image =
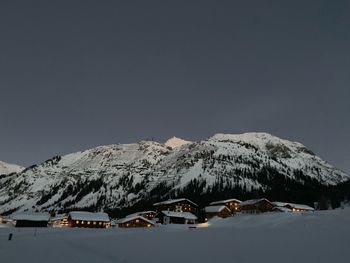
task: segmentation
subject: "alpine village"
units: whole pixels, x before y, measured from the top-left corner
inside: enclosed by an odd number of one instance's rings
[[[19,212],[6,217],[1,217],[1,223],[6,224],[12,224],[16,227],[62,227],[95,228],[105,228],[116,227],[123,228],[146,227],[144,228],[156,227],[160,225],[179,224],[187,224],[191,228],[196,228],[196,224],[201,223],[205,223],[215,217],[222,218],[230,217],[242,214],[256,214],[272,212],[280,213],[287,212],[313,212],[315,209],[307,205],[281,202],[271,202],[265,198],[248,200],[242,201],[234,198],[230,199],[214,201],[203,208],[190,200],[185,198],[171,199],[153,204],[155,210],[145,211],[141,211],[127,215],[123,218],[115,219],[110,218],[108,214],[104,212],[72,211],[68,213],[55,215],[47,212]]]

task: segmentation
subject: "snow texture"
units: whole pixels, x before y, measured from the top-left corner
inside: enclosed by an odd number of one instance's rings
[[[5,175],[13,173],[19,173],[23,171],[24,169],[25,168],[18,165],[12,164],[11,164],[0,161],[0,175]]]
[[[31,229],[0,228],[0,248],[1,262],[22,263],[48,263],[76,262],[93,263],[136,263],[140,262],[169,263],[190,262],[195,263],[232,262],[253,263],[257,262],[284,263],[327,263],[331,262],[342,263],[349,263],[350,225],[350,209],[345,210],[299,213],[270,213],[258,215],[241,215],[222,219],[217,217],[205,224],[198,225],[196,230],[185,225],[170,225],[151,228],[133,229],[114,228],[104,229],[79,229],[59,228]],[[11,241],[7,241],[9,233],[14,233]]]
[[[165,145],[169,147],[175,149],[173,148],[177,148],[187,144],[189,144],[192,142],[188,141],[175,137],[173,137],[169,139],[165,142]]]
[[[220,212],[226,209],[228,209],[228,210],[230,209],[223,205],[221,206],[209,206],[205,207],[205,212],[212,213]]]
[[[50,215],[49,213],[41,212],[20,212],[12,215],[12,219],[15,220],[20,220],[37,221],[49,221],[50,219]]]

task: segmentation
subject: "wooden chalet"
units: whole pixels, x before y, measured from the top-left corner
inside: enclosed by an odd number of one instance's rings
[[[69,226],[68,215],[66,214],[61,214],[63,215],[58,215],[52,218],[51,217],[50,224],[53,227],[67,227]]]
[[[206,218],[209,219],[210,219],[216,216],[217,217],[225,218],[233,215],[232,214],[231,210],[226,206],[224,205],[218,205],[216,206],[209,206],[205,207]]]
[[[195,214],[197,214],[199,206],[195,203],[186,198],[183,198],[179,199],[172,199],[165,201],[153,204],[155,206],[158,213],[162,211],[184,212],[189,212]]]
[[[232,214],[239,212],[240,212],[240,205],[241,201],[237,199],[228,199],[224,200],[217,201],[210,203],[210,206],[213,206],[224,205],[229,208]]]
[[[95,228],[105,228],[110,227],[111,222],[109,217],[107,213],[101,213],[103,212],[95,213],[83,211],[73,211],[68,214],[68,224],[70,227],[74,227]]]
[[[247,200],[240,203],[240,208],[242,213],[258,213],[271,212],[275,206],[275,205],[265,198],[260,198],[262,199],[257,199]]]
[[[125,217],[130,217],[141,216],[149,220],[153,220],[156,217],[157,213],[156,211],[141,211],[143,212],[138,212],[131,214]]]
[[[12,215],[12,219],[13,219],[15,223],[15,227],[47,227],[50,219],[50,214],[45,212],[40,213],[38,212],[19,212],[21,213],[16,213]]]
[[[134,216],[132,217],[128,217],[121,219],[116,222],[118,226],[119,227],[126,228],[145,227],[154,227],[155,225],[156,224],[152,221],[142,216]]]
[[[290,203],[282,202],[273,202],[274,205],[278,208],[284,208],[288,209],[293,212],[307,212],[316,210],[314,208],[307,205],[301,204]]]
[[[189,212],[182,212],[166,211],[162,211],[156,215],[160,223],[165,224],[196,224],[198,220],[197,216]]]

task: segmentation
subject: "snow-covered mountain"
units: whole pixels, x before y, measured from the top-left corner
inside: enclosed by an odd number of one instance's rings
[[[312,184],[333,185],[349,180],[350,176],[332,166],[317,156],[300,143],[287,141],[265,133],[247,133],[239,135],[217,134],[206,140],[179,144],[163,144],[151,141],[143,141],[133,144],[118,144],[98,147],[93,149],[52,158],[41,164],[30,167],[18,174],[0,178],[0,210],[7,211],[32,209],[45,210],[63,210],[77,208],[88,208],[97,210],[131,206],[141,200],[154,199],[160,199],[186,193],[190,188],[192,192],[194,188],[202,193],[209,193],[223,189],[241,189],[247,192],[258,190],[264,191],[283,188],[287,190],[292,182],[300,187]]]
[[[174,136],[174,137],[171,138],[165,142],[165,145],[171,148],[177,148],[187,144],[191,143],[191,141],[187,141],[180,138],[178,138]]]
[[[18,173],[24,170],[24,167],[18,166],[20,165],[11,164],[0,161],[0,175],[5,175],[13,173]]]

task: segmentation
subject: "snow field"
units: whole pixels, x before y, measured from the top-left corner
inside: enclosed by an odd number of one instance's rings
[[[38,229],[35,235],[35,229],[0,228],[0,248],[1,262],[46,262],[81,262],[85,263],[96,262],[102,263],[113,262],[165,262],[169,263],[188,262],[289,262],[321,262],[349,262],[350,232],[350,209],[309,213],[272,213],[257,215],[241,215],[225,219],[214,219],[196,229],[191,229],[183,225],[162,226],[149,229],[60,229],[56,228]],[[12,241],[6,241],[10,232],[14,234]]]

